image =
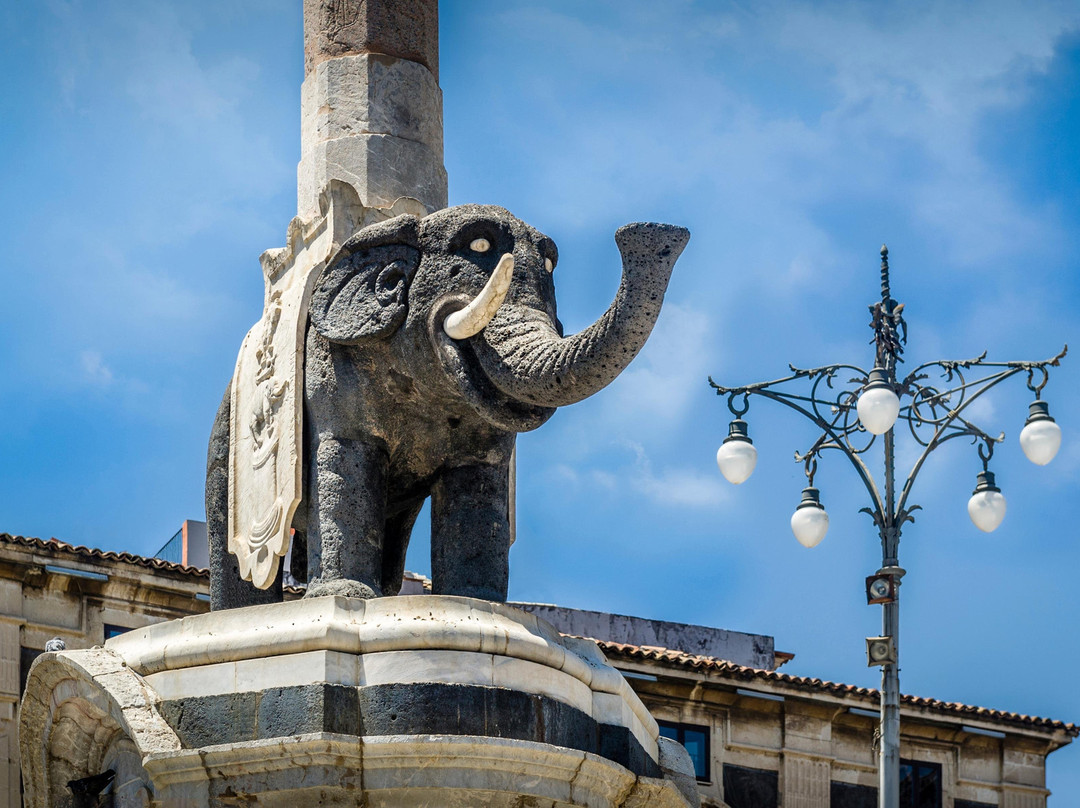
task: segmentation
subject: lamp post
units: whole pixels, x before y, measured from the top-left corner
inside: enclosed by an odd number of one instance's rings
[[[1068,349],[1044,361],[988,362],[985,353],[969,360],[939,360],[918,366],[901,378],[897,371],[907,339],[903,307],[891,297],[887,247],[881,247],[881,300],[870,307],[876,349],[874,367],[868,372],[854,365],[836,364],[805,370],[789,365],[791,376],[739,387],[725,387],[708,380],[719,396],[727,396],[729,409],[735,417],[716,457],[721,473],[734,484],[748,479],[758,459],[745,420],[751,396],[760,396],[788,406],[812,421],[822,432],[805,453],[795,452],[795,461],[803,463],[808,482],[790,524],[797,540],[807,548],[819,544],[828,529],[828,517],[814,483],[819,456],[827,450],[838,450],[855,469],[870,496],[871,506],[860,509],[871,516],[882,543],[882,568],[866,579],[867,602],[882,605],[882,636],[867,638],[868,665],[882,667],[880,715],[879,807],[899,808],[899,585],[906,571],[899,566],[898,549],[903,526],[921,506],[908,504],[912,486],[929,454],[949,440],[966,436],[977,446],[982,465],[967,511],[979,530],[994,531],[1005,515],[1005,501],[988,467],[996,444],[1004,440],[1004,433],[992,437],[963,416],[968,407],[994,386],[1018,374],[1026,374],[1027,386],[1035,398],[1019,440],[1026,456],[1039,466],[1050,462],[1060,446],[1061,432],[1041,396],[1048,379],[1048,367],[1058,366]],[[894,467],[894,431],[898,422],[904,425],[922,450],[897,494]],[[863,456],[881,435],[884,458],[882,488],[878,485]],[[809,384],[809,393],[791,392],[792,382]],[[928,383],[934,370],[940,371],[940,383]],[[966,378],[974,372],[987,374],[973,381]]]

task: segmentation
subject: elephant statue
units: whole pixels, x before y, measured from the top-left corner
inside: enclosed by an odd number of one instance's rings
[[[293,520],[294,553],[306,541],[307,596],[336,595],[369,598],[398,593],[411,529],[426,498],[431,497],[431,571],[434,593],[506,601],[510,539],[509,467],[517,433],[538,428],[561,406],[579,401],[608,386],[642,348],[656,321],[674,264],[690,237],[686,229],[668,224],[629,224],[614,234],[624,268],[615,300],[598,320],[579,333],[565,338],[556,311],[554,273],[559,258],[554,241],[498,206],[462,205],[419,217],[406,214],[361,229],[348,239],[315,280],[309,304],[303,367],[303,494]],[[267,590],[241,580],[227,544],[228,465],[231,396],[225,394],[209,444],[206,498],[210,546],[212,608],[220,609],[282,599],[281,572]]]

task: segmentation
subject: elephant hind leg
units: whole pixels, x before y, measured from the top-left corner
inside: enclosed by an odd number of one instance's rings
[[[382,576],[382,587],[384,595],[397,595],[402,585],[407,549],[415,521],[423,505],[424,499],[420,500],[387,519],[384,542]]]
[[[226,389],[212,428],[208,449],[205,497],[209,552],[211,610],[218,610],[265,603],[280,602],[282,598],[282,578],[280,569],[275,580],[267,590],[260,590],[240,577],[236,557],[228,551],[228,472],[231,405],[231,383]]]

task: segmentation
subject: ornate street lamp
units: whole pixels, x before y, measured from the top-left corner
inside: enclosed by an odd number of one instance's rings
[[[1004,439],[1004,433],[993,437],[963,417],[968,407],[994,386],[1017,374],[1026,373],[1027,388],[1036,396],[1019,439],[1024,453],[1034,463],[1045,466],[1059,450],[1061,433],[1040,396],[1048,380],[1048,368],[1058,366],[1068,349],[1044,361],[987,362],[986,353],[969,360],[939,360],[918,366],[901,379],[896,373],[908,337],[902,306],[891,297],[887,248],[881,247],[881,300],[870,307],[876,352],[874,367],[868,372],[854,365],[836,364],[805,370],[790,366],[791,376],[741,387],[724,387],[709,380],[735,417],[716,459],[722,474],[732,483],[743,483],[752,473],[757,457],[744,419],[752,395],[783,403],[814,422],[822,433],[805,453],[796,452],[795,460],[804,464],[808,484],[790,523],[797,541],[810,549],[825,537],[829,522],[814,481],[819,456],[828,449],[838,450],[855,469],[870,496],[872,506],[860,509],[872,517],[882,544],[882,567],[866,580],[868,603],[882,604],[882,636],[867,638],[868,665],[882,667],[880,724],[879,797],[880,808],[899,808],[899,583],[905,572],[899,565],[898,548],[902,527],[921,506],[907,504],[912,486],[928,455],[950,439],[968,437],[977,446],[982,465],[967,511],[978,529],[988,532],[998,528],[1005,514],[1005,500],[989,467],[995,445]],[[897,495],[894,473],[894,429],[901,422],[923,449]],[[883,488],[879,488],[863,457],[880,435],[883,439],[884,459]],[[808,394],[791,392],[788,387],[799,379],[810,385]],[[983,377],[969,382],[965,376],[973,371],[987,371]],[[943,382],[926,383],[937,369]]]

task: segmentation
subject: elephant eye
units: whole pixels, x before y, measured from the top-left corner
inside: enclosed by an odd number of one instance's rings
[[[490,248],[490,242],[484,238],[479,238],[472,241],[469,246],[473,251],[481,253],[487,252]]]
[[[552,273],[554,268],[554,265],[551,258],[545,258],[544,261],[545,268],[547,272]]]

